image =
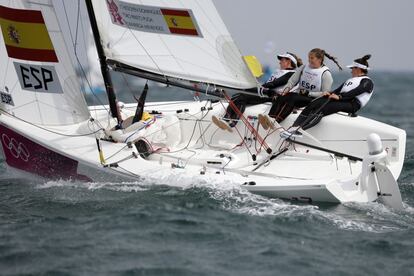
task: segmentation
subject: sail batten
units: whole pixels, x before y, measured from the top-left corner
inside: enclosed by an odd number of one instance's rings
[[[98,24],[104,46],[105,54],[108,58],[139,69],[175,78],[185,79],[191,81],[212,83],[238,89],[247,89],[257,86],[256,80],[252,75],[243,60],[241,54],[220,17],[211,0],[205,0],[201,1],[191,0],[152,1],[148,0],[137,1],[129,0],[93,0]]]

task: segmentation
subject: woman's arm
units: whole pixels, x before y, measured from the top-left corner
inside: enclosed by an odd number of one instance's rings
[[[342,83],[339,87],[332,91],[332,93],[337,94],[339,94],[343,87],[345,83],[346,82]]]
[[[290,91],[299,81],[302,73],[305,66],[306,65],[302,65],[302,66],[298,68],[295,72],[289,79],[287,83],[283,89],[283,92],[286,93]]]
[[[360,82],[359,86],[353,89],[348,92],[344,93],[342,93],[339,95],[341,100],[342,99],[347,100],[352,99],[361,94],[366,93],[372,93],[374,87],[373,83],[371,79],[364,79]]]
[[[322,96],[324,92],[329,91],[331,90],[333,82],[333,79],[330,71],[326,70],[322,75],[322,80],[321,91],[309,92],[309,96],[314,97],[314,98]]]
[[[264,88],[273,89],[287,84],[290,78],[294,73],[295,72],[288,72],[282,76],[271,81],[267,82],[262,85]]]

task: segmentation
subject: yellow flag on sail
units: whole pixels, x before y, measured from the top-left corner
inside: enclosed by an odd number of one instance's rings
[[[258,60],[255,56],[243,56],[243,58],[248,67],[253,75],[253,76],[257,78],[261,77],[264,73],[263,74],[262,66]]]

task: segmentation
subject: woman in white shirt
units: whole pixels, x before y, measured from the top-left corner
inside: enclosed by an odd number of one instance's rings
[[[280,69],[277,69],[267,81],[262,85],[261,90],[265,97],[261,97],[257,94],[257,90],[252,91],[251,95],[243,93],[236,94],[232,97],[232,101],[242,114],[245,110],[246,106],[259,104],[271,101],[279,95],[283,93],[283,89],[292,75],[294,74],[297,67],[302,66],[302,61],[299,57],[292,53],[286,52],[287,53],[276,55],[279,62]],[[212,117],[212,121],[219,127],[231,131],[231,128],[235,127],[239,119],[239,113],[229,105],[223,118],[221,119],[215,116]]]
[[[353,64],[346,66],[352,69],[351,73],[352,77],[339,86],[338,88],[330,92],[325,92],[321,98],[314,101],[306,107],[294,122],[293,127],[300,127],[305,130],[316,125],[323,117],[340,111],[353,114],[366,105],[370,99],[373,93],[374,85],[372,80],[367,75],[369,68],[368,60],[370,59],[371,55],[364,55],[366,56],[354,60]]]
[[[332,60],[338,67],[341,71],[342,68],[334,57],[329,54],[324,50],[317,48],[310,50],[308,57],[308,64],[299,67],[289,80],[285,87],[284,87],[282,96],[278,97],[272,106],[269,112],[269,116],[275,119],[280,123],[296,108],[301,108],[306,106],[316,98],[322,96],[323,91],[330,91],[333,81],[331,73],[328,67],[324,63],[324,58],[326,57]]]

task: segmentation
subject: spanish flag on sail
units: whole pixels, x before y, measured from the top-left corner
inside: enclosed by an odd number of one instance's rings
[[[167,9],[161,8],[161,12],[163,16],[171,33],[178,34],[195,36],[199,36],[197,29],[190,14],[187,10],[177,10]]]
[[[16,9],[5,7],[0,5],[0,24],[4,41],[6,46],[7,52],[9,57],[18,59],[45,62],[58,62],[58,59],[44,21],[41,11]]]

